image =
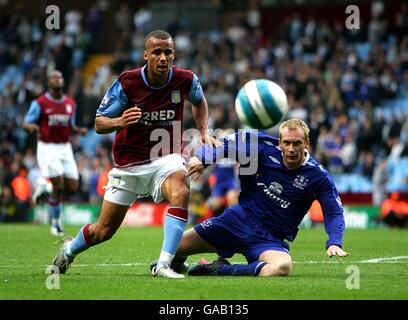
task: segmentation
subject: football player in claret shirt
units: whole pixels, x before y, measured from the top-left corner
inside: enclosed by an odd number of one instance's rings
[[[194,178],[202,174],[206,166],[233,154],[237,160],[246,159],[243,154],[250,154],[249,160],[257,163],[256,169],[253,173],[240,172],[241,189],[238,204],[225,210],[221,216],[209,219],[185,232],[172,266],[177,271],[185,270],[191,275],[238,275],[267,276],[288,275],[292,268],[292,263],[288,241],[293,241],[297,235],[299,226],[314,200],[318,200],[323,208],[325,226],[328,237],[325,247],[327,255],[344,257],[349,254],[342,249],[342,239],[345,227],[342,204],[333,181],[328,172],[306,151],[309,144],[309,129],[303,121],[296,119],[291,119],[281,124],[279,131],[279,140],[261,133],[247,132],[235,134],[224,139],[224,146],[215,148],[202,147],[189,162],[189,174]],[[217,252],[220,257],[211,263],[203,261],[186,269],[186,256],[205,252]],[[244,254],[249,264],[230,264],[225,258],[231,257],[236,253]]]
[[[75,161],[71,144],[69,140],[71,132],[83,135],[87,132],[87,128],[81,128],[76,125],[76,104],[74,100],[63,93],[64,83],[64,78],[60,71],[55,70],[51,72],[48,78],[48,91],[32,102],[24,119],[23,128],[29,132],[38,132],[37,155],[37,161],[41,172],[44,177],[50,179],[52,186],[52,190],[48,200],[50,206],[51,226],[51,234],[58,236],[63,236],[64,234],[60,217],[62,197],[73,195],[78,191],[78,180],[79,176],[77,166]]]
[[[122,73],[109,88],[98,109],[95,124],[96,132],[102,134],[116,131],[113,146],[114,167],[110,172],[100,216],[95,224],[87,224],[79,232],[75,239],[67,237],[54,260],[53,264],[59,268],[60,272],[64,273],[76,255],[94,245],[110,239],[121,224],[129,208],[137,197],[149,195],[157,202],[165,199],[171,204],[164,221],[164,240],[157,266],[152,271],[154,276],[173,278],[184,278],[184,276],[173,271],[170,266],[184,231],[188,216],[189,187],[187,181],[187,172],[184,159],[181,155],[182,137],[181,127],[185,99],[193,104],[192,112],[200,133],[200,143],[220,145],[218,141],[208,136],[208,107],[198,77],[191,71],[172,66],[175,55],[174,44],[171,35],[164,31],[156,30],[146,35],[144,56],[146,66]]]

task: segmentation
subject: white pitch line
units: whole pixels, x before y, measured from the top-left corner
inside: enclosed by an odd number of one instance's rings
[[[387,263],[392,263],[395,261],[406,259],[408,259],[408,256],[397,256],[393,257],[386,257],[371,259],[366,260],[362,260],[361,263],[378,263],[382,262]]]
[[[294,264],[337,264],[347,262],[345,261],[332,260],[330,261],[293,261]],[[359,263],[357,262],[352,262],[355,263]]]
[[[148,263],[130,263],[114,264],[103,263],[99,264],[72,264],[71,267],[123,267],[140,266],[144,266],[151,265]],[[10,269],[19,268],[25,268],[34,267],[37,265],[0,265],[0,268]],[[45,265],[42,267],[47,267],[50,265]]]
[[[408,256],[396,256],[394,257],[383,257],[364,260],[358,261],[351,261],[346,259],[342,260],[320,261],[313,260],[307,261],[294,261],[293,264],[339,264],[368,263],[403,263],[399,260],[404,260],[408,259]],[[143,263],[135,262],[133,263],[121,263],[111,264],[107,263],[93,264],[72,264],[72,267],[124,267],[143,266],[147,266],[151,263]],[[0,268],[6,269],[29,268],[37,266],[35,265],[0,265]],[[245,261],[230,261],[233,263],[240,263],[245,264]],[[48,265],[44,265],[43,267],[48,267]]]
[[[131,263],[113,264],[103,263],[101,264],[73,264],[70,266],[75,267],[123,267],[140,266],[149,265],[151,264],[145,263]]]

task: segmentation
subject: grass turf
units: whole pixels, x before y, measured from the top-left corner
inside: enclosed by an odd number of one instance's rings
[[[28,299],[43,300],[53,299],[64,300],[80,300],[84,299],[109,300],[202,300],[297,300],[386,299],[408,299],[408,230],[377,229],[373,230],[346,230],[343,248],[351,254],[346,258],[328,258],[325,253],[324,246],[327,237],[323,229],[310,229],[300,230],[298,237],[291,245],[292,258],[294,262],[292,274],[288,277],[259,278],[255,277],[190,277],[180,280],[153,278],[149,271],[149,263],[158,258],[162,240],[162,228],[120,228],[115,236],[109,241],[92,248],[78,256],[68,272],[60,277],[59,289],[48,290],[46,286],[48,275],[44,272],[58,250],[55,237],[51,236],[47,226],[20,224],[0,224],[0,300]],[[212,254],[190,256],[188,262],[195,262],[201,257],[211,260],[216,257]],[[229,261],[234,262],[244,262],[244,258],[237,254]],[[74,236],[80,228],[68,226],[67,231]],[[347,278],[356,274],[357,269],[359,273],[359,283]],[[356,289],[348,289],[346,284],[360,286]]]

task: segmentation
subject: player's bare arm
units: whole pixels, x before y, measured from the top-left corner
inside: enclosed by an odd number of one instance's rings
[[[188,176],[190,176],[195,180],[196,180],[202,175],[205,168],[201,161],[196,157],[192,157],[189,161],[188,172]]]
[[[136,106],[124,111],[120,117],[115,118],[111,118],[104,116],[100,116],[96,117],[95,122],[95,131],[99,134],[104,134],[113,132],[119,129],[127,127],[137,123],[141,119],[142,115],[141,109]]]
[[[73,133],[82,135],[83,136],[87,134],[88,130],[86,127],[82,127],[72,126],[72,129]]]
[[[222,143],[209,135],[208,132],[208,105],[204,96],[203,98],[197,105],[193,105],[192,111],[197,127],[200,132],[200,137],[199,142],[202,144],[207,144],[212,147],[213,146],[218,147],[222,145]]]
[[[349,253],[348,253],[339,247],[340,246],[334,245],[330,245],[326,251],[327,255],[330,257],[336,256],[345,257],[349,255]]]
[[[39,125],[38,125],[34,123],[24,123],[22,126],[22,128],[30,133],[34,132],[38,132],[39,130]]]

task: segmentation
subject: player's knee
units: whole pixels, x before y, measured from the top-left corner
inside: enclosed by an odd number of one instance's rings
[[[63,194],[63,190],[62,186],[56,186],[58,187],[53,186],[52,192],[51,195],[57,198],[61,197]]]
[[[78,183],[74,183],[76,184],[72,184],[68,186],[65,190],[66,195],[71,196],[75,195],[77,193],[78,189]]]
[[[266,276],[264,277],[273,276],[286,276],[290,274],[292,267],[292,263],[289,261],[278,261],[280,262],[270,263],[266,264],[261,270],[259,274],[259,276]]]
[[[68,196],[74,196],[76,193],[76,189],[68,188],[65,190],[64,191],[65,195]]]
[[[172,191],[169,196],[171,198],[169,199],[168,199],[171,204],[176,204],[180,205],[187,202],[189,198],[190,193],[189,189],[188,190],[187,186]]]

